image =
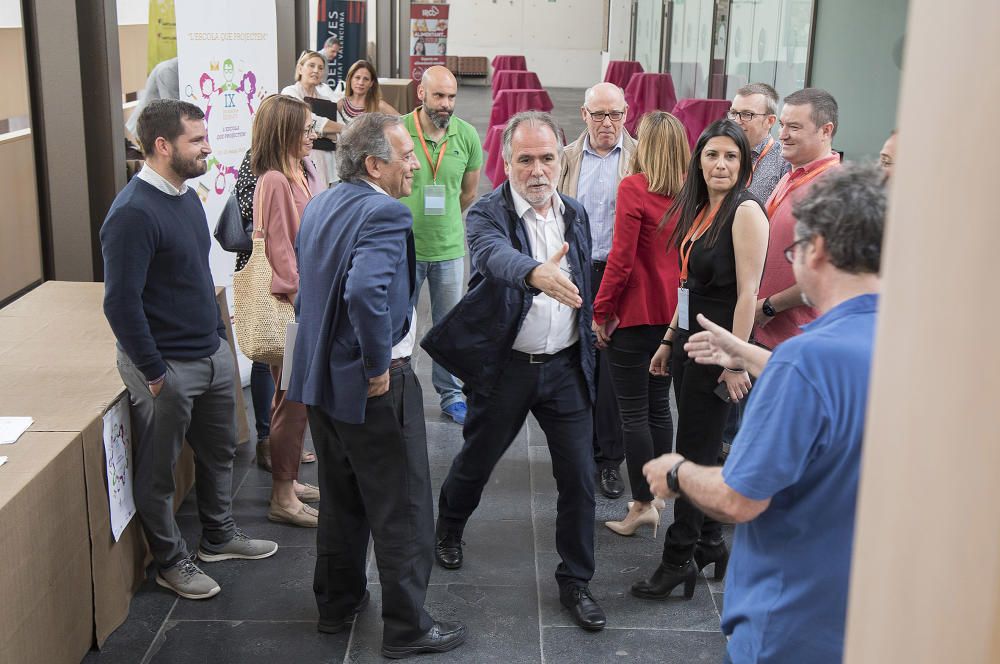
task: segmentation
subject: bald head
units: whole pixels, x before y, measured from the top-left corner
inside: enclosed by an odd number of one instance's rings
[[[425,119],[438,129],[446,129],[453,113],[457,94],[457,82],[453,74],[444,66],[434,66],[427,69],[423,74],[417,90],[418,98],[422,104],[421,113]]]
[[[603,156],[612,150],[619,142],[627,115],[627,106],[622,89],[612,83],[602,82],[588,89],[585,94],[584,104],[581,108],[581,115],[587,127],[590,145],[594,151]]]

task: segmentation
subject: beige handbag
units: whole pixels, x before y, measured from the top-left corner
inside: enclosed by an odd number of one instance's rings
[[[233,279],[234,297],[234,322],[236,335],[240,349],[251,360],[272,365],[282,365],[287,324],[295,320],[294,306],[286,299],[277,297],[271,293],[272,268],[266,256],[262,225],[254,231],[252,254],[244,268],[234,273]],[[255,225],[261,216],[255,212]]]

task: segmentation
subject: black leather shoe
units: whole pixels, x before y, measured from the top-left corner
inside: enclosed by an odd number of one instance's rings
[[[457,569],[461,567],[463,562],[463,555],[461,533],[457,533],[453,531],[439,532],[436,539],[434,554],[437,562],[441,567],[447,569]]]
[[[599,487],[602,494],[608,498],[612,499],[616,499],[622,496],[625,487],[618,468],[609,467],[601,469],[599,476]]]
[[[333,634],[341,632],[353,623],[357,614],[361,612],[368,606],[370,599],[370,592],[366,590],[363,596],[350,614],[342,619],[336,620],[327,620],[322,618],[318,621],[317,628],[319,632]]]
[[[400,659],[418,654],[447,652],[461,645],[465,640],[467,635],[465,626],[460,622],[435,622],[431,629],[422,637],[408,644],[398,645],[392,645],[382,644],[382,656],[393,659]]]
[[[698,577],[698,568],[692,559],[680,565],[672,565],[665,563],[661,563],[650,579],[632,583],[631,592],[636,597],[661,600],[666,599],[677,586],[684,583],[684,599],[692,599]]]
[[[601,631],[606,625],[606,618],[605,613],[593,597],[587,587],[574,587],[562,593],[560,598],[562,603],[568,610],[576,623],[586,631]]]

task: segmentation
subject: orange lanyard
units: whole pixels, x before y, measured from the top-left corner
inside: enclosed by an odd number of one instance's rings
[[[832,159],[811,172],[793,181],[790,178],[780,192],[776,190],[769,200],[767,206],[767,214],[769,219],[773,217],[774,213],[782,204],[789,195],[794,191],[808,183],[829,169],[837,165],[838,161]]]
[[[682,288],[687,280],[689,259],[692,251],[694,243],[711,225],[718,211],[718,206],[706,215],[708,209],[706,205],[698,215],[684,239],[681,245],[680,252],[681,263],[680,276],[680,282]]]
[[[436,174],[441,166],[447,143],[446,139],[440,148],[437,163],[434,164],[423,135],[418,109],[414,114],[414,118],[417,134],[431,170],[433,183],[436,184]]]
[[[769,136],[769,140],[767,144],[761,152],[756,160],[752,163],[752,167],[750,176],[748,180],[747,186],[750,185],[757,166],[760,162],[768,153],[771,149],[775,141],[774,138]]]

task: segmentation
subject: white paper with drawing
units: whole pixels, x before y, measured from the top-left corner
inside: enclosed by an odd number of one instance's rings
[[[130,419],[127,399],[121,399],[107,411],[103,419],[103,439],[105,451],[111,527],[114,540],[118,541],[122,533],[136,512],[133,494],[133,484]]]

